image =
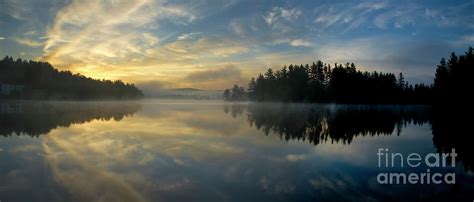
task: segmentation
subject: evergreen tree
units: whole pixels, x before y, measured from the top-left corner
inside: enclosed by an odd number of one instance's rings
[[[403,90],[404,88],[405,90],[405,84],[406,86],[405,80],[403,74],[403,73],[400,72],[398,78],[398,87]]]
[[[229,90],[230,89],[226,89],[223,94],[224,100],[228,101],[231,100],[231,94]]]
[[[434,81],[435,101],[436,104],[451,104],[455,102],[460,103],[472,103],[472,99],[468,92],[472,92],[474,88],[474,84],[469,77],[473,75],[474,71],[474,67],[473,50],[471,46],[465,53],[465,54],[458,57],[455,53],[451,53],[450,58],[447,63],[443,57],[440,62],[437,68]]]

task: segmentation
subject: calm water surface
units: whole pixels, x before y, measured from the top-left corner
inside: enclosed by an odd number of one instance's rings
[[[215,101],[159,100],[147,100],[138,102],[41,102],[1,103],[0,122],[0,201],[204,201],[383,201],[395,199],[420,200],[473,199],[474,185],[472,150],[468,144],[473,138],[464,139],[467,127],[442,114],[437,116],[431,108],[416,106],[380,106],[374,107],[350,105],[270,104],[232,104]],[[391,152],[427,154],[433,152],[451,151],[454,147],[459,155],[456,167],[440,168],[430,168],[431,172],[456,173],[456,184],[390,185],[382,185],[377,182],[377,175],[382,172],[426,172],[427,167],[409,168],[405,167],[385,168],[378,167],[378,148],[388,148]]]

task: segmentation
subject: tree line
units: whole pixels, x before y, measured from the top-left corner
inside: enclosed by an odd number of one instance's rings
[[[114,81],[93,79],[80,74],[74,74],[69,71],[59,71],[50,64],[46,62],[32,61],[23,60],[19,58],[15,60],[11,57],[7,56],[0,61],[0,88],[2,88],[0,92],[0,98],[7,99],[60,99],[74,100],[97,99],[134,99],[143,97],[143,93],[133,84],[125,83],[119,80]]]
[[[472,46],[464,55],[458,56],[453,52],[448,62],[443,58],[438,66],[433,85],[417,84],[413,85],[408,83],[402,73],[396,75],[392,73],[372,72],[357,70],[355,63],[337,64],[332,65],[318,61],[309,65],[290,65],[274,71],[271,67],[263,74],[251,79],[246,90],[236,85],[230,90],[224,91],[224,99],[229,100],[271,101],[294,102],[325,102],[348,103],[364,103],[369,104],[373,103],[402,104],[429,104],[437,100],[444,100],[448,98],[452,100],[461,99],[470,88],[472,92],[472,84],[467,77],[473,73],[473,59]]]
[[[474,72],[474,61],[473,48],[469,46],[469,49],[462,55],[458,56],[453,52],[450,56],[448,60],[442,58],[436,70],[434,82],[434,104],[445,104],[457,102],[460,103],[472,103],[472,98],[471,94],[474,89],[474,84],[471,78]]]

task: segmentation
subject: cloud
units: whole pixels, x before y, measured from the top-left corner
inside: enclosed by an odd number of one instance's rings
[[[15,41],[20,44],[32,47],[39,47],[43,45],[45,43],[37,41],[31,39],[25,38],[14,38]]]
[[[58,66],[63,67],[82,62],[86,62],[89,67],[99,66],[104,67],[108,66],[112,68],[116,64],[127,62],[135,58],[143,57],[147,49],[153,48],[160,43],[159,36],[155,33],[160,21],[164,21],[177,23],[190,22],[194,21],[197,17],[185,7],[172,4],[165,4],[160,1],[137,0],[125,1],[103,2],[103,3],[91,0],[80,1],[76,0],[62,9],[58,12],[51,27],[47,32],[43,58],[48,61]]]
[[[316,16],[314,22],[319,30],[323,31],[329,28],[343,28],[343,33],[347,31],[355,29],[364,24],[367,20],[371,18],[378,13],[382,13],[392,5],[388,4],[390,3],[382,2],[377,3],[369,2],[356,3],[358,4],[350,3],[326,4],[321,5],[314,9]]]
[[[461,27],[470,29],[474,29],[474,15],[471,14],[474,6],[474,2],[470,1],[466,1],[465,3],[449,6],[447,6],[440,8],[430,10],[430,13],[432,13],[432,17],[428,19],[435,24],[442,27]]]
[[[59,11],[50,27],[46,32],[43,58],[59,68],[81,73],[94,78],[120,79],[140,83],[158,78],[169,85],[185,85],[176,82],[184,78],[186,74],[204,66],[219,65],[226,58],[246,52],[250,49],[244,44],[225,36],[209,36],[203,37],[201,32],[182,33],[174,42],[172,38],[176,34],[163,32],[162,24],[180,27],[186,27],[200,19],[202,10],[197,13],[194,9],[204,6],[193,2],[180,4],[168,2],[141,0],[105,2],[102,3],[90,0],[79,1],[75,0]],[[207,86],[212,87],[209,83]]]
[[[0,4],[2,7],[2,9],[0,9],[0,14],[5,14],[15,19],[20,20],[27,20],[30,15],[31,17],[31,7],[27,4],[30,2],[26,1],[25,1],[5,0],[3,1],[5,2],[0,2]]]
[[[287,20],[288,21],[293,21],[297,19],[298,17],[302,15],[302,11],[298,9],[286,9],[280,8],[281,17]]]
[[[275,18],[275,13],[271,12],[269,12],[264,16],[263,17],[264,21],[269,25],[273,25],[272,24]]]
[[[465,35],[463,38],[464,40],[470,42],[474,42],[474,35]]]
[[[292,40],[290,43],[291,46],[298,47],[311,47],[314,45],[311,42],[300,39],[295,39],[297,40]]]
[[[343,27],[347,30],[350,29],[354,29],[358,27],[365,22],[370,15],[377,10],[382,9],[389,5],[383,4],[373,4],[367,3],[353,4],[349,4],[345,3],[343,4],[324,4],[319,6],[314,9],[316,16],[313,22],[317,24],[317,29],[322,31],[332,27]]]
[[[31,30],[26,32],[22,35],[30,35],[28,36],[34,35],[38,32],[34,30]]]
[[[237,42],[228,39],[212,37],[204,37],[194,40],[179,40],[175,42],[167,44],[158,48],[153,48],[145,50],[146,56],[155,61],[184,63],[188,64],[194,61],[198,61],[205,62],[209,60],[216,59],[222,59],[233,55],[237,55],[248,51],[248,47],[244,44],[240,44]]]
[[[235,32],[238,36],[243,37],[245,37],[247,33],[247,31],[244,25],[240,20],[235,19],[231,21],[229,25],[230,29]]]
[[[302,39],[298,39],[280,38],[282,39],[278,38],[272,41],[272,45],[274,45],[287,44],[293,47],[313,47],[314,44],[312,42]]]
[[[145,96],[153,96],[165,94],[168,92],[171,87],[170,84],[167,83],[162,81],[154,80],[150,80],[152,81],[148,81],[136,83],[136,86],[143,92]]]
[[[6,38],[4,37],[0,37],[0,40],[4,40]]]
[[[436,18],[439,14],[438,12],[432,9],[426,8],[425,10],[425,14],[426,18],[431,19],[432,19]]]
[[[144,40],[148,45],[152,47],[156,45],[158,45],[160,40],[157,37],[150,33],[145,33],[144,32],[143,37],[146,40]]]
[[[415,18],[422,16],[422,9],[415,6],[413,7],[400,9],[396,9],[389,11],[383,13],[376,16],[373,21],[374,25],[381,29],[383,29],[387,28],[388,24],[395,28],[400,28],[406,25],[414,25],[417,19]]]
[[[232,65],[229,65],[223,68],[207,70],[194,72],[189,74],[186,79],[192,82],[212,81],[217,80],[231,80],[240,79],[242,78],[242,74],[240,70],[236,67]]]
[[[273,7],[271,11],[267,12],[263,17],[264,21],[269,25],[271,26],[276,21],[280,19],[282,19],[290,22],[295,20],[300,16],[302,15],[302,11],[298,9],[295,8],[291,9],[287,9],[280,7]]]
[[[289,44],[288,48],[301,46],[302,44],[297,41],[291,45],[291,41],[294,40],[304,38],[309,38],[306,36],[314,34],[308,27],[306,23],[308,18],[311,13],[302,14],[305,12],[302,8],[294,7],[282,7],[274,6],[262,15],[257,15],[234,20],[231,22],[230,27],[236,34],[242,38],[242,40],[249,41],[258,48],[262,48],[262,46],[271,46],[281,44]]]
[[[357,8],[366,9],[369,11],[371,11],[383,9],[389,7],[389,4],[386,2],[376,2],[378,3],[370,2],[365,2],[361,3],[356,6]]]
[[[388,2],[380,2],[376,3],[372,2],[352,3],[343,3],[323,4],[313,9],[316,16],[313,21],[316,25],[316,30],[325,31],[330,28],[337,29],[343,29],[342,34],[350,30],[353,30],[362,26],[367,29],[375,27],[380,30],[399,29],[422,24],[426,25],[447,26],[458,26],[474,28],[472,21],[472,16],[462,14],[472,9],[473,4],[468,2],[454,6],[445,6],[434,8],[433,7],[414,3],[397,4]]]
[[[199,32],[192,32],[190,33],[184,33],[179,36],[178,39],[179,40],[195,39],[201,35],[203,34]]]

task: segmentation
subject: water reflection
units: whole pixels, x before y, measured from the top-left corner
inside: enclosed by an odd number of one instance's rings
[[[72,124],[80,124],[88,122],[92,120],[112,120],[119,121],[128,116],[131,116],[141,108],[140,104],[131,102],[102,102],[0,102],[0,135],[7,136],[15,134],[19,135],[24,134],[31,136],[38,136],[42,134],[46,134],[56,127],[68,127]]]
[[[418,107],[406,108],[367,108],[360,106],[296,105],[228,105],[220,102],[212,103],[208,101],[153,101],[137,103],[42,103],[37,106],[47,105],[46,109],[23,106],[22,110],[6,109],[0,120],[5,133],[20,133],[45,134],[35,138],[15,135],[0,137],[0,200],[5,201],[318,201],[367,201],[389,200],[399,196],[430,200],[451,199],[452,194],[461,199],[468,199],[473,188],[474,176],[460,167],[453,168],[458,177],[456,186],[394,186],[379,186],[375,180],[377,171],[375,153],[379,147],[388,147],[394,150],[425,153],[434,151],[430,125],[431,119],[430,110]],[[35,109],[39,112],[19,127],[5,117],[21,117],[12,112],[34,113]],[[33,124],[37,121],[49,124]]]
[[[287,140],[300,140],[307,141],[316,145],[328,141],[335,143],[350,144],[355,137],[360,136],[390,135],[395,132],[398,136],[401,132],[402,128],[409,124],[414,124],[421,125],[430,121],[430,109],[425,107],[417,106],[408,107],[394,106],[375,106],[323,105],[285,104],[254,104],[246,105],[242,104],[224,105],[224,113],[230,113],[233,117],[242,116],[246,110],[247,119],[250,125],[264,132],[266,135],[273,134],[279,135],[281,139]]]
[[[444,108],[437,108],[433,110],[433,115],[431,121],[433,139],[433,143],[437,149],[438,152],[446,152],[451,150],[451,148],[455,148],[462,162],[467,170],[474,170],[474,150],[472,145],[474,141],[474,137],[472,134],[472,119],[470,118],[471,114],[467,113],[463,107],[455,107],[453,106],[448,109]]]
[[[322,105],[253,103],[251,104],[238,104],[224,105],[224,112],[235,117],[246,115],[248,123],[267,135],[274,134],[287,141],[292,140],[300,140],[307,141],[316,145],[327,142],[349,144],[358,136],[370,136],[400,134],[403,128],[410,124],[419,125],[429,124],[432,128],[433,142],[438,152],[449,152],[455,147],[461,161],[467,170],[472,170],[474,161],[473,151],[471,144],[474,139],[472,135],[465,134],[469,129],[469,121],[454,108],[448,110],[421,106],[378,106],[356,105]]]

